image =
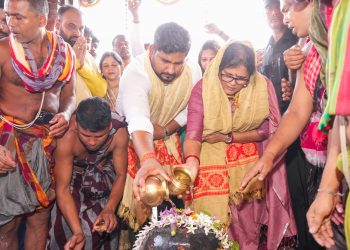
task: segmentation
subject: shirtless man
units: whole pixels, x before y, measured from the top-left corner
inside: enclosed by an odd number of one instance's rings
[[[127,165],[128,135],[125,122],[116,113],[112,113],[108,103],[99,97],[92,97],[84,100],[79,104],[75,113],[72,117],[69,128],[63,137],[57,140],[57,148],[55,152],[55,173],[57,200],[51,214],[51,221],[49,249],[61,249],[66,248],[78,250],[83,248],[88,249],[117,249],[118,238],[117,233],[117,220],[115,212],[123,193],[126,177]]]
[[[27,222],[27,229],[25,237],[25,249],[44,249],[48,231],[48,220],[50,212],[50,205],[54,198],[54,193],[52,189],[51,175],[53,164],[52,151],[54,147],[54,138],[62,136],[68,128],[70,118],[75,108],[74,80],[75,62],[74,54],[69,46],[59,37],[45,30],[48,13],[48,0],[6,0],[4,7],[7,23],[10,33],[10,37],[0,40],[0,149],[0,249],[18,249],[17,231],[21,220],[25,218]],[[52,46],[56,47],[52,50]]]

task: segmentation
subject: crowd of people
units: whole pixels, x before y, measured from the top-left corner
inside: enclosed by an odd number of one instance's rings
[[[137,232],[150,221],[152,210],[141,200],[148,177],[156,176],[171,182],[173,165],[181,165],[192,178],[190,190],[182,195],[170,197],[179,208],[189,208],[196,212],[206,212],[220,219],[230,237],[237,242],[242,250],[265,249],[348,249],[350,245],[350,203],[348,198],[350,143],[350,0],[263,0],[267,21],[272,34],[264,49],[256,51],[250,42],[230,37],[215,24],[205,26],[209,33],[215,34],[224,41],[209,40],[204,42],[196,63],[188,59],[192,34],[175,22],[162,23],[157,27],[152,44],[142,44],[139,12],[141,1],[127,0],[132,17],[132,35],[117,34],[111,43],[114,50],[103,53],[100,62],[96,62],[99,40],[85,24],[83,11],[68,4],[59,8],[53,32],[46,29],[49,7],[47,0],[0,0],[0,249],[131,249]],[[157,209],[168,206],[166,200]]]

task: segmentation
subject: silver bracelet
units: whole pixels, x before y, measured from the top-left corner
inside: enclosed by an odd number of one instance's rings
[[[329,194],[333,196],[342,196],[340,197],[344,196],[344,194],[339,192],[335,192],[330,190],[320,188],[316,191],[319,192],[321,192]]]

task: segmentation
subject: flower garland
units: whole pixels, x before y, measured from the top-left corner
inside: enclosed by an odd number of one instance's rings
[[[208,215],[201,212],[200,214],[195,213],[189,209],[177,209],[171,208],[170,210],[166,210],[160,213],[160,221],[152,220],[150,224],[145,226],[138,234],[134,246],[133,250],[141,250],[142,244],[152,230],[156,228],[161,228],[165,227],[169,225],[171,230],[169,233],[175,237],[177,228],[186,228],[188,233],[195,234],[196,229],[203,229],[206,235],[212,233],[219,241],[220,249],[239,250],[239,246],[237,242],[234,242],[229,239],[227,234],[220,221]]]

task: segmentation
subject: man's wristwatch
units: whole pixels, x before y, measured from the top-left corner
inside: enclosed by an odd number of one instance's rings
[[[232,132],[228,134],[227,135],[225,139],[225,143],[230,144],[234,141],[233,140]]]
[[[170,136],[171,135],[169,131],[168,131],[166,127],[164,127],[164,135],[163,140],[167,140]]]

